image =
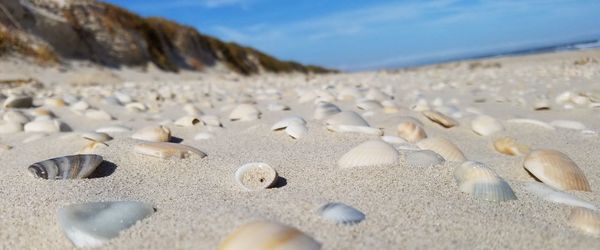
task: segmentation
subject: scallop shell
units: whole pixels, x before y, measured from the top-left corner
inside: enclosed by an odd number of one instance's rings
[[[449,140],[439,137],[431,137],[433,138],[428,138],[421,140],[416,143],[417,146],[422,149],[434,151],[440,155],[447,161],[462,162],[466,160],[465,156],[459,148]]]
[[[285,128],[285,132],[291,137],[295,139],[298,139],[305,136],[308,132],[308,128],[303,124],[297,123],[291,123]]]
[[[522,118],[524,119],[510,119],[505,122],[517,124],[528,124],[537,126],[545,128],[551,130],[555,130],[555,128],[551,125],[545,122],[533,119],[528,119]]]
[[[342,125],[340,124],[338,125],[327,125],[327,129],[335,132],[344,133],[349,132],[356,133],[360,133],[373,135],[382,136],[384,132],[380,129],[367,126]]]
[[[235,174],[235,181],[246,190],[251,191],[259,190],[268,188],[272,186],[276,183],[278,177],[277,173],[274,168],[265,163],[259,162],[245,164],[238,168]]]
[[[314,119],[319,120],[321,120],[329,117],[340,112],[341,112],[340,108],[335,105],[331,103],[326,102],[322,102],[317,105],[313,115]]]
[[[268,249],[273,250],[317,250],[321,249],[321,245],[311,237],[307,235],[295,228],[284,225],[279,223],[267,221],[256,221],[245,224],[239,227],[226,238],[220,245],[218,250],[264,250]]]
[[[304,125],[307,123],[306,122],[302,117],[293,115],[295,116],[290,116],[285,118],[274,124],[271,128],[271,130],[279,130],[284,129],[290,125],[293,124],[299,124]]]
[[[573,227],[577,228],[585,233],[596,237],[600,237],[600,214],[596,211],[585,208],[578,207],[572,209],[570,214],[568,218],[568,223]]]
[[[33,106],[33,98],[29,96],[10,95],[4,102],[3,105],[4,108],[29,108]]]
[[[596,210],[597,209],[594,205],[571,194],[564,192],[556,190],[542,183],[536,182],[529,182],[525,184],[525,189],[531,193],[539,197],[544,200],[557,203],[565,204],[570,206],[583,207]]]
[[[103,160],[102,156],[93,154],[83,154],[81,155],[73,155],[54,158],[32,164],[28,168],[29,172],[35,177],[39,178],[56,180],[61,179],[80,179],[85,178],[92,174],[101,163]]]
[[[194,116],[188,115],[189,116],[184,116],[178,119],[174,122],[175,125],[185,127],[192,126],[196,125],[200,123],[200,119]]]
[[[237,106],[233,109],[228,118],[232,121],[250,121],[258,119],[261,113],[254,105],[245,103]]]
[[[503,126],[499,121],[494,118],[490,116],[485,115],[481,115],[481,116],[476,117],[471,123],[472,130],[477,134],[482,136],[486,136],[491,135],[500,131],[504,130]]]
[[[140,140],[156,142],[168,142],[171,138],[171,132],[167,127],[161,126],[150,126],[141,129],[134,133],[131,137],[131,138]]]
[[[380,140],[371,140],[362,143],[352,149],[341,157],[338,162],[338,166],[343,169],[361,167],[392,166],[398,164],[399,153],[393,146]]]
[[[134,146],[134,151],[141,154],[156,157],[163,159],[176,158],[182,159],[190,157],[192,154],[196,154],[201,158],[208,156],[203,152],[193,147],[181,144],[165,142],[149,142],[140,144]]]
[[[434,122],[446,128],[450,128],[458,125],[458,122],[452,118],[441,113],[436,111],[429,110],[425,110],[421,112],[423,115],[433,122]]]
[[[429,167],[444,164],[445,161],[443,157],[433,151],[429,150],[413,150],[405,152],[404,156],[405,154],[405,159],[408,164],[415,167]]]
[[[363,119],[360,115],[355,112],[351,111],[343,111],[345,112],[340,112],[334,115],[333,115],[326,120],[326,125],[345,125],[360,126],[369,127],[369,125],[366,120]]]
[[[318,213],[325,219],[333,222],[337,224],[350,225],[357,224],[365,219],[365,214],[358,210],[352,207],[342,203],[329,203],[322,206],[318,209]]]
[[[9,122],[4,121],[0,121],[0,134],[7,134],[14,133],[18,132],[23,131],[23,126],[21,123]]]
[[[544,149],[532,151],[525,159],[523,165],[526,170],[538,179],[551,187],[561,190],[569,190],[592,191],[583,171],[566,155],[556,150]]]
[[[85,139],[96,142],[106,142],[112,140],[113,138],[109,135],[105,133],[97,132],[87,132],[89,133],[84,133],[80,136]]]
[[[131,129],[127,127],[118,125],[114,125],[112,126],[103,127],[96,129],[95,133],[96,132],[101,133],[122,133],[131,131]]]
[[[492,201],[504,201],[517,199],[511,187],[502,178],[498,176],[490,169],[478,162],[469,161],[465,162],[455,169],[454,176],[461,191],[472,195],[476,198]]]
[[[564,129],[582,130],[586,129],[586,126],[582,123],[577,121],[569,120],[553,120],[555,121],[551,121],[549,124],[555,127],[566,128]]]
[[[30,119],[24,114],[18,111],[12,110],[10,110],[3,114],[3,120],[8,122],[24,124],[30,121]]]
[[[413,143],[421,140],[427,138],[427,135],[423,128],[417,124],[409,121],[405,122],[401,122],[397,127],[397,132],[399,136],[409,142]]]
[[[513,155],[523,155],[529,153],[529,147],[525,145],[518,143],[515,139],[508,137],[501,137],[503,138],[496,139],[493,144],[494,148],[499,152],[503,154],[515,156]]]
[[[25,132],[42,132],[49,133],[60,132],[61,130],[61,123],[57,120],[35,120],[25,124],[24,129]]]

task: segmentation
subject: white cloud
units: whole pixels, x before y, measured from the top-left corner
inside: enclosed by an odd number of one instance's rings
[[[173,0],[169,1],[147,1],[143,3],[136,4],[136,9],[153,10],[175,9],[180,8],[198,7],[209,8],[215,8],[233,6],[238,6],[243,8],[247,8],[254,0]]]

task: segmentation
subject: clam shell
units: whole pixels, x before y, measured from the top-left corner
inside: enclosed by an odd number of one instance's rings
[[[447,161],[462,162],[466,160],[465,156],[459,148],[454,144],[450,141],[444,138],[438,137],[431,137],[433,138],[428,138],[421,140],[416,143],[417,146],[422,149],[434,151],[440,155]]]
[[[397,127],[397,131],[398,135],[399,136],[409,142],[413,143],[421,140],[427,138],[427,135],[423,128],[417,124],[409,121],[405,122],[400,123]]]
[[[529,182],[525,184],[525,189],[531,193],[539,197],[544,200],[552,202],[559,203],[571,206],[582,207],[595,210],[597,209],[594,205],[571,194],[564,192],[556,190],[542,183],[536,182]]]
[[[331,103],[326,102],[322,102],[317,105],[317,106],[313,114],[314,119],[319,120],[321,120],[329,117],[340,112],[341,112],[340,108],[335,105]]]
[[[350,132],[355,133],[360,133],[374,135],[381,136],[383,135],[383,131],[381,129],[369,127],[370,126],[363,126],[345,125],[339,124],[337,125],[327,125],[327,129],[331,131],[342,133]]]
[[[10,95],[7,98],[4,102],[3,105],[4,108],[29,108],[33,106],[33,98],[29,96]]]
[[[430,110],[425,110],[421,112],[425,117],[434,122],[446,128],[450,128],[458,125],[458,122],[452,118],[441,113],[436,111]]]
[[[150,205],[141,202],[131,201],[118,201],[114,202],[96,202],[71,205],[58,209],[58,222],[67,237],[76,247],[98,247],[111,239],[119,236],[120,232],[134,225],[138,221],[148,217],[154,213],[154,208]]]
[[[502,178],[498,176],[490,169],[478,162],[469,161],[465,162],[455,169],[454,176],[461,191],[472,195],[476,198],[492,201],[504,201],[517,199],[512,189]]]
[[[226,238],[219,246],[218,250],[264,250],[268,249],[277,250],[317,250],[321,249],[320,243],[297,229],[279,223],[267,221],[256,221],[245,224],[239,227]]]
[[[551,130],[555,130],[555,128],[551,125],[545,122],[533,119],[528,119],[522,118],[524,119],[510,119],[505,122],[517,124],[528,124],[537,126],[545,128]]]
[[[118,125],[114,125],[112,126],[103,127],[96,129],[95,133],[96,132],[101,133],[122,133],[131,131],[131,129],[127,127]]]
[[[333,115],[326,120],[326,125],[345,125],[360,126],[369,127],[369,125],[366,120],[363,119],[360,115],[355,112],[351,111],[343,111],[345,112],[340,112],[334,115]]]
[[[586,129],[586,126],[582,123],[577,121],[569,120],[553,120],[555,121],[551,121],[549,124],[555,127],[566,128],[564,129],[582,130]]]
[[[233,109],[228,118],[232,121],[250,121],[259,119],[259,117],[261,113],[254,105],[245,103],[237,106]]]
[[[544,149],[532,151],[525,159],[523,165],[526,170],[542,182],[554,188],[561,190],[569,190],[592,191],[583,171],[566,155],[556,150]]]
[[[444,164],[445,161],[443,157],[433,151],[429,150],[411,150],[413,151],[408,151],[403,155],[405,155],[405,159],[409,165],[416,167],[429,167]]]
[[[171,138],[171,132],[167,127],[161,126],[150,126],[141,129],[134,133],[131,137],[131,138],[140,140],[156,142],[168,142]]]
[[[28,168],[29,172],[35,177],[39,178],[56,180],[61,179],[79,179],[86,178],[95,171],[98,166],[102,163],[103,159],[101,155],[87,154],[80,155],[73,155],[54,158],[32,164]]]
[[[568,218],[568,223],[573,227],[578,229],[585,233],[596,237],[600,237],[600,214],[596,211],[585,208],[578,207],[572,209],[570,214]]]
[[[272,186],[276,183],[278,177],[277,173],[274,168],[265,163],[259,162],[255,162],[253,163],[248,163],[241,166],[236,170],[235,175],[235,180],[240,186],[249,191],[259,190],[268,188]]]
[[[294,115],[295,116],[290,116],[285,118],[274,124],[271,128],[271,130],[279,130],[284,129],[287,127],[291,124],[299,124],[304,125],[307,123],[306,122],[302,117]]]
[[[30,119],[24,114],[18,111],[12,110],[10,110],[3,114],[3,120],[7,122],[17,123],[24,124],[30,121]]]
[[[308,132],[308,128],[303,124],[297,123],[291,123],[285,128],[285,132],[291,137],[295,139],[298,139],[305,136]]]
[[[471,123],[472,130],[477,134],[482,136],[486,136],[491,135],[497,132],[504,130],[503,126],[499,121],[494,118],[490,116],[485,115],[481,115],[481,116],[476,117]]]
[[[393,146],[380,140],[371,140],[362,143],[352,149],[341,157],[338,161],[338,166],[343,169],[361,167],[392,166],[398,164],[399,153]]]
[[[196,154],[201,158],[208,156],[203,152],[193,147],[181,144],[165,142],[149,142],[140,144],[134,146],[134,151],[141,154],[156,157],[163,159],[176,158],[182,159],[190,157],[192,154]]]
[[[105,133],[97,132],[87,132],[89,133],[85,133],[81,134],[81,137],[88,140],[96,142],[104,142],[112,140],[113,138],[109,135]]]
[[[329,203],[322,206],[318,209],[318,213],[325,219],[333,222],[337,224],[350,225],[357,224],[365,219],[365,214],[358,210],[352,207],[342,203]]]
[[[10,122],[4,121],[0,121],[0,134],[7,134],[14,133],[18,132],[23,131],[23,125],[20,123]]]
[[[40,132],[49,133],[60,132],[61,130],[61,123],[57,120],[35,120],[25,124],[24,129],[25,132]]]
[[[529,153],[529,147],[525,145],[519,143],[514,139],[510,137],[501,137],[503,138],[496,139],[493,144],[494,148],[499,152],[503,154],[515,156],[513,155],[523,155]]]
[[[174,122],[175,125],[185,127],[192,126],[196,125],[200,123],[200,119],[195,116],[187,115],[189,116],[184,116],[178,119]]]

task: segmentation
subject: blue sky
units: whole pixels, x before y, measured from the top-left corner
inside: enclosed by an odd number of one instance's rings
[[[106,2],[119,5],[144,16],[159,16],[198,28],[200,32],[254,47],[279,58],[347,70],[358,70],[400,66],[432,60],[509,50],[587,39],[600,38],[600,0],[483,0],[479,1],[433,0],[390,1],[382,0],[148,0],[110,0]]]

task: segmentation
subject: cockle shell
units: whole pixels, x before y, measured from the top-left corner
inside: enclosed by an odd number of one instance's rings
[[[24,129],[25,132],[42,132],[49,133],[60,132],[61,130],[61,123],[57,120],[35,120],[25,124]]]
[[[271,130],[279,130],[284,129],[290,125],[291,124],[299,124],[304,125],[307,123],[306,122],[302,117],[293,115],[295,116],[290,116],[285,118],[274,124],[271,128]]]
[[[319,120],[321,120],[329,117],[340,112],[341,112],[340,108],[335,105],[331,103],[326,102],[322,102],[317,105],[313,115],[314,119]]]
[[[291,123],[285,128],[285,132],[291,137],[295,139],[298,139],[305,136],[308,132],[308,128],[303,124],[299,123]]]
[[[528,182],[524,185],[526,190],[544,200],[557,203],[565,204],[570,206],[583,207],[595,210],[597,209],[594,205],[590,203],[571,194],[553,189],[545,184],[537,182]]]
[[[21,123],[2,121],[0,121],[0,134],[9,134],[18,132],[23,131],[23,126]]]
[[[327,129],[331,131],[342,133],[351,132],[356,133],[360,133],[373,135],[382,136],[384,132],[380,129],[367,126],[363,126],[345,125],[339,124],[337,125],[327,125]]]
[[[235,180],[240,186],[249,191],[259,190],[268,188],[272,186],[276,183],[278,176],[276,170],[266,163],[260,162],[255,162],[251,163],[248,163],[241,166],[236,170],[235,175]]]
[[[343,111],[345,112],[340,112],[334,115],[333,115],[326,120],[326,125],[345,125],[360,126],[369,127],[369,125],[366,120],[365,120],[358,114],[352,111]]]
[[[429,167],[444,164],[445,161],[444,158],[437,153],[433,151],[429,150],[408,150],[404,153],[405,159],[408,164],[412,166],[419,167]]]
[[[497,175],[490,169],[481,163],[470,161],[466,161],[454,170],[454,176],[459,188],[462,192],[471,194],[476,198],[492,201],[504,201],[517,199],[512,189],[502,178]]]
[[[519,143],[514,139],[510,137],[501,137],[503,138],[496,139],[493,144],[494,148],[499,152],[503,154],[515,156],[513,155],[523,155],[529,153],[529,147],[525,145]]]
[[[482,136],[486,136],[491,135],[497,132],[504,130],[503,126],[499,121],[494,118],[490,116],[485,115],[481,115],[472,120],[471,123],[472,130],[477,134]]]
[[[548,149],[534,150],[525,158],[523,165],[526,170],[542,182],[554,188],[561,190],[568,190],[591,191],[590,185],[581,169],[565,154],[555,150]]]
[[[571,214],[569,215],[568,220],[569,225],[578,229],[585,233],[596,237],[600,237],[600,214],[596,211],[585,208],[580,207],[576,207],[571,210]]]
[[[155,142],[168,142],[171,138],[171,131],[167,127],[161,126],[148,126],[150,127],[145,127],[139,130],[132,135],[131,138],[141,140]]]
[[[358,210],[352,207],[342,203],[328,203],[318,208],[318,213],[325,219],[333,222],[337,224],[348,225],[353,225],[359,223],[365,219],[365,214]]]
[[[434,122],[446,128],[450,128],[458,125],[458,122],[452,118],[441,113],[436,111],[430,110],[425,110],[421,112],[425,117]]]
[[[112,126],[103,127],[96,129],[95,133],[96,132],[101,133],[122,133],[131,131],[131,129],[127,127],[118,125],[114,125]]]
[[[73,155],[54,158],[32,164],[28,168],[29,172],[35,177],[39,178],[56,180],[59,179],[80,179],[85,178],[91,175],[102,162],[103,160],[102,156],[91,154],[83,154],[81,155]]]
[[[232,111],[229,116],[230,121],[250,121],[254,120],[259,119],[261,113],[255,106],[251,104],[244,103],[235,107]]]
[[[254,221],[238,227],[235,231],[228,235],[226,239],[219,246],[218,250],[272,250],[317,250],[321,249],[320,243],[297,229],[279,223],[267,221]]]
[[[150,205],[145,203],[134,201],[114,201],[110,202],[95,202],[71,205],[58,209],[58,221],[64,233],[75,246],[80,247],[98,247],[111,239],[119,236],[120,232],[132,226],[138,221],[148,217],[154,213],[154,208]]]
[[[205,153],[200,150],[193,147],[181,144],[165,142],[150,142],[138,144],[134,146],[134,151],[141,154],[156,157],[163,159],[176,158],[182,159],[190,157],[192,154],[196,154],[201,158],[207,157],[206,153]]]
[[[418,147],[422,149],[434,151],[440,155],[447,161],[463,162],[463,161],[467,160],[462,152],[455,144],[448,140],[444,138],[438,137],[431,137],[433,138],[428,138],[421,140],[416,143]]]
[[[200,123],[200,119],[195,116],[188,115],[180,118],[175,121],[174,124],[178,126],[187,127],[196,125]]]
[[[413,143],[421,140],[427,138],[427,135],[423,128],[417,124],[409,121],[408,121],[400,123],[397,127],[397,131],[398,135],[399,136],[409,142]]]
[[[29,96],[11,95],[9,95],[7,99],[4,101],[3,106],[5,108],[29,108],[33,106],[33,98]]]
[[[338,166],[343,169],[361,167],[392,166],[398,164],[399,153],[393,146],[380,140],[371,140],[362,143],[352,149],[341,157],[338,161]]]

